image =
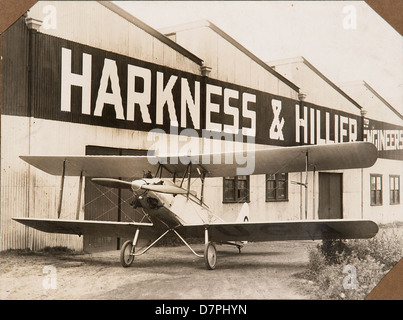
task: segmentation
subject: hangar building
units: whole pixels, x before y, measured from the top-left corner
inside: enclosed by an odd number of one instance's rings
[[[305,203],[304,191],[300,184],[305,181],[305,173],[276,173],[269,175],[250,175],[207,179],[205,198],[212,210],[226,220],[234,220],[245,201],[250,206],[250,221],[337,218],[363,218],[385,223],[403,219],[400,198],[400,185],[403,139],[402,116],[372,89],[361,92],[344,90],[334,84],[303,58],[271,64],[265,63],[212,23],[203,21],[156,31],[109,1],[57,2],[40,1],[1,35],[1,181],[0,250],[19,248],[39,249],[48,246],[67,246],[73,249],[90,251],[116,249],[124,242],[115,238],[46,234],[16,223],[11,217],[57,218],[59,211],[61,219],[83,219],[121,221],[137,219],[140,215],[130,206],[131,194],[124,190],[112,190],[95,185],[87,177],[80,189],[80,177],[65,177],[62,202],[60,203],[60,177],[48,175],[28,165],[20,159],[20,155],[143,155],[188,150],[204,152],[220,149],[227,151],[247,145],[259,148],[369,140],[377,145],[380,158],[373,168],[310,173],[308,177],[309,203]]]

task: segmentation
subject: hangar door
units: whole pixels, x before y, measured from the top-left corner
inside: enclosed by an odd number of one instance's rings
[[[85,182],[84,199],[85,204],[84,209],[84,220],[91,220],[118,221],[138,221],[143,215],[133,208],[129,203],[134,199],[131,190],[123,189],[109,188],[93,183],[90,178],[86,178]],[[119,249],[125,240],[120,238],[112,237],[84,236],[84,250],[87,252],[95,252],[113,250]],[[114,148],[95,146],[86,146],[86,155],[115,155],[119,156],[126,155],[147,155],[147,150],[127,149]],[[115,178],[126,180],[125,177],[117,177]]]
[[[318,211],[319,219],[341,219],[342,217],[342,177],[342,173],[319,173],[319,209]]]

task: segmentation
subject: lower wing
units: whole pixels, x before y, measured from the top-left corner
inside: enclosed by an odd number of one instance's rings
[[[141,228],[144,235],[143,229],[147,232],[152,232],[153,223],[124,222],[102,221],[80,220],[45,219],[25,218],[12,218],[16,221],[33,228],[44,232],[53,233],[84,235],[112,236],[121,237],[133,237],[137,228]]]
[[[203,238],[206,226],[209,231],[209,240],[217,242],[234,241],[276,241],[299,240],[319,240],[342,239],[364,239],[371,238],[377,234],[378,230],[378,226],[375,222],[367,220],[306,220],[302,221],[263,222],[219,223],[221,224],[199,225],[188,225],[182,226],[177,230],[185,236]]]
[[[250,222],[224,223],[204,225],[181,225],[175,229],[185,237],[205,238],[205,229],[208,228],[209,232],[209,240],[217,242],[234,241],[272,241],[305,240],[348,239],[361,239],[372,238],[378,231],[378,225],[372,221],[366,220],[314,220],[308,221],[261,222]],[[142,235],[151,238],[155,233],[152,223],[121,222],[80,220],[43,219],[27,218],[14,218],[12,219],[25,225],[44,232],[81,235],[89,235],[126,237],[132,237],[138,228],[142,228]]]

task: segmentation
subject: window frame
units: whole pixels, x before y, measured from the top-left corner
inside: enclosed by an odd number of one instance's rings
[[[390,205],[399,205],[400,203],[400,175],[389,175],[389,195]],[[393,178],[393,190],[392,188],[392,184],[391,182]],[[396,186],[396,178],[397,180],[397,189]]]
[[[289,201],[289,191],[288,182],[289,178],[288,173],[278,173],[276,174],[266,174],[265,177],[265,201],[268,202],[284,202]],[[274,182],[274,198],[270,198],[269,195],[269,186],[270,182]],[[282,182],[284,186],[284,198],[280,197],[279,189],[278,187],[280,182]],[[270,179],[273,177],[274,175],[274,179]]]
[[[223,203],[245,203],[245,202],[249,203],[250,201],[250,176],[248,175],[242,176],[244,175],[241,176],[223,177]],[[233,198],[229,199],[225,197],[226,193],[226,181],[228,180],[232,180],[233,182]],[[246,189],[247,195],[245,200],[240,200],[243,198],[240,194],[241,189],[238,188],[238,182],[241,181],[246,181]],[[246,178],[241,178],[241,177],[245,177]]]
[[[383,204],[383,178],[382,174],[370,174],[370,205],[373,206],[382,206]],[[380,192],[380,200],[378,203],[377,198],[377,192]],[[375,179],[375,189],[373,189],[373,185],[372,180]],[[378,177],[380,180],[380,188],[378,188]],[[373,194],[374,192],[374,196]]]

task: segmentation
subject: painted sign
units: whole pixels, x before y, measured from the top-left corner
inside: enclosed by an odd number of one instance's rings
[[[373,143],[377,147],[378,151],[378,156],[382,158],[394,159],[403,160],[403,127],[391,124],[370,119],[364,119],[364,126],[363,135],[364,141],[368,141]]]
[[[174,69],[43,34],[37,33],[35,37],[36,45],[33,54],[33,99],[30,115],[39,118],[134,130],[149,131],[158,128],[168,133],[172,127],[178,128],[174,134],[181,134],[182,130],[193,129],[200,135],[220,139],[230,136],[241,136],[242,141],[252,141],[258,144],[286,146],[305,144],[326,144],[362,140],[362,117],[300,101]]]

